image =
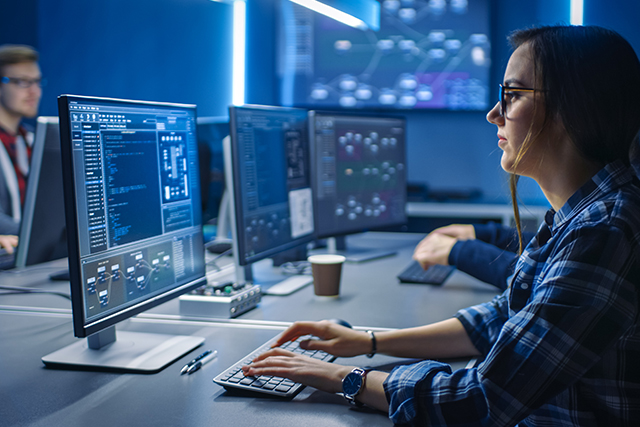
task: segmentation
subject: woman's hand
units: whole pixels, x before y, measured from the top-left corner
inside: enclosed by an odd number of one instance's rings
[[[439,264],[442,265],[448,265],[448,258],[451,251],[458,239],[443,234],[435,233],[431,233],[422,240],[414,250],[413,259],[419,262],[424,269],[427,269],[433,265]]]
[[[12,235],[0,235],[0,247],[1,247],[7,251],[7,253],[11,254],[14,252],[14,248],[17,247],[18,243],[18,236]]]
[[[293,381],[321,390],[332,393],[337,393],[342,391],[342,379],[354,368],[336,364],[328,363],[279,348],[275,348],[266,352],[254,359],[253,363],[242,368],[245,375],[250,376],[275,376],[287,378]]]
[[[343,326],[327,320],[316,322],[296,322],[282,334],[273,347],[277,347],[287,342],[295,340],[301,336],[312,335],[320,339],[311,339],[300,341],[300,348],[307,350],[321,350],[338,357],[351,357],[371,352],[372,346],[370,335],[363,331],[357,331]]]
[[[453,224],[438,228],[432,231],[430,234],[442,234],[447,236],[452,237],[458,240],[471,240],[476,238],[474,225],[466,224]]]
[[[460,224],[454,224],[447,226],[438,228],[429,233],[416,247],[413,255],[413,259],[419,262],[425,270],[434,265],[438,264],[443,265],[448,265],[448,261],[449,255],[453,247],[458,240],[469,240],[476,239],[474,225]]]
[[[342,393],[342,379],[353,370],[353,366],[346,366],[324,362],[279,348],[274,348],[257,357],[251,364],[242,368],[245,375],[257,377],[262,376],[273,376],[282,377],[330,393]],[[388,374],[380,371],[371,371],[367,376],[363,392],[359,394],[358,401],[381,411],[388,411],[388,404],[383,386]]]

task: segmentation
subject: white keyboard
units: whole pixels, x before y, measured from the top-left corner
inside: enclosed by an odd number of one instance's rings
[[[312,283],[313,283],[313,277],[310,275],[293,275],[276,284],[272,286],[262,290],[262,294],[270,295],[283,296],[288,295]]]

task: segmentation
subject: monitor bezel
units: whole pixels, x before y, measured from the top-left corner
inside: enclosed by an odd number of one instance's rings
[[[78,227],[77,204],[77,190],[75,181],[73,159],[73,150],[71,137],[69,104],[73,101],[103,102],[186,109],[192,110],[197,120],[197,113],[196,106],[192,104],[186,104],[146,101],[77,95],[59,95],[58,100],[59,120],[62,158],[64,196],[68,244],[72,315],[75,336],[81,338],[86,337],[114,325],[135,315],[164,303],[194,289],[206,284],[206,270],[203,269],[202,276],[150,298],[106,316],[90,322],[85,322],[86,314],[84,305],[83,286],[81,279],[81,270]]]
[[[308,111],[309,129],[310,157],[314,160],[317,158],[317,145],[315,139],[315,119],[316,115],[327,116],[364,118],[400,120],[403,124],[404,133],[403,137],[404,139],[403,144],[405,171],[405,183],[404,204],[406,207],[407,201],[406,187],[407,177],[406,165],[407,147],[407,118],[400,115],[394,114],[374,113],[369,111],[361,112],[312,109]],[[396,221],[391,221],[372,227],[365,228],[361,227],[355,227],[344,230],[323,230],[319,223],[320,218],[319,205],[317,201],[318,188],[319,184],[317,165],[317,161],[312,161],[310,166],[311,170],[311,179],[312,191],[314,194],[314,227],[317,238],[321,239],[335,237],[341,237],[371,231],[375,231],[391,227],[406,225],[408,220],[408,216],[405,208],[403,218]]]
[[[295,248],[313,241],[316,237],[315,230],[311,233],[292,240],[289,243],[274,247],[249,257],[244,257],[245,249],[244,229],[240,225],[244,223],[243,212],[242,186],[238,184],[241,178],[238,166],[240,154],[238,150],[238,137],[236,123],[236,115],[238,110],[270,111],[277,112],[298,112],[306,114],[308,110],[299,108],[274,106],[245,104],[241,106],[229,106],[229,125],[230,131],[229,148],[225,154],[225,164],[226,184],[230,198],[231,221],[232,235],[234,247],[234,256],[239,266],[246,266],[284,251]],[[308,139],[308,116],[303,133]],[[309,143],[309,162],[311,164],[311,147]],[[311,180],[309,184],[313,192]]]

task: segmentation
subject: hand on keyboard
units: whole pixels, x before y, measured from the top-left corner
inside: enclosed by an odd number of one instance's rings
[[[333,365],[324,360],[333,357],[323,352],[316,352],[310,355],[300,349],[291,351],[280,348],[274,348],[260,355],[250,364],[242,368],[244,374],[256,378],[262,378],[267,381],[272,381],[273,378],[283,377],[293,382],[311,386],[318,389],[333,393],[341,392],[340,381],[351,369],[346,367],[342,370],[340,365]],[[279,377],[270,377],[275,374]]]
[[[339,357],[351,357],[368,353],[371,348],[371,338],[366,332],[354,330],[349,326],[345,326],[346,322],[341,324],[339,320],[324,320],[316,322],[308,321],[300,321],[296,322],[279,336],[279,338],[275,341],[275,345],[285,345],[290,341],[294,340],[300,342],[302,347],[308,350],[320,350],[325,351]],[[308,337],[301,340],[300,336]],[[309,339],[309,337],[318,337],[314,338]]]
[[[335,361],[335,356],[321,351],[299,349],[299,341],[310,337],[301,337],[295,341],[286,343],[278,349],[270,349],[278,337],[273,338],[214,378],[214,382],[229,390],[236,389],[247,391],[263,393],[288,398],[295,396],[305,385],[284,377],[286,371],[282,368],[272,365],[269,369],[263,366],[276,360],[285,361],[290,364],[297,363],[300,367],[304,362],[309,366],[315,366],[320,363]],[[282,356],[287,358],[273,359],[267,362],[261,359],[257,366],[258,371],[255,370],[253,360],[264,354]],[[244,367],[250,365],[249,369]],[[266,373],[268,369],[270,373]]]

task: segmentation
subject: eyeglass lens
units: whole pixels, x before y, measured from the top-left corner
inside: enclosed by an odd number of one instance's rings
[[[9,84],[7,83],[12,83],[22,88],[29,88],[34,85],[36,85],[39,87],[44,87],[44,80],[41,78],[34,79],[22,78],[10,77],[4,76],[6,77],[2,77],[2,83]]]

